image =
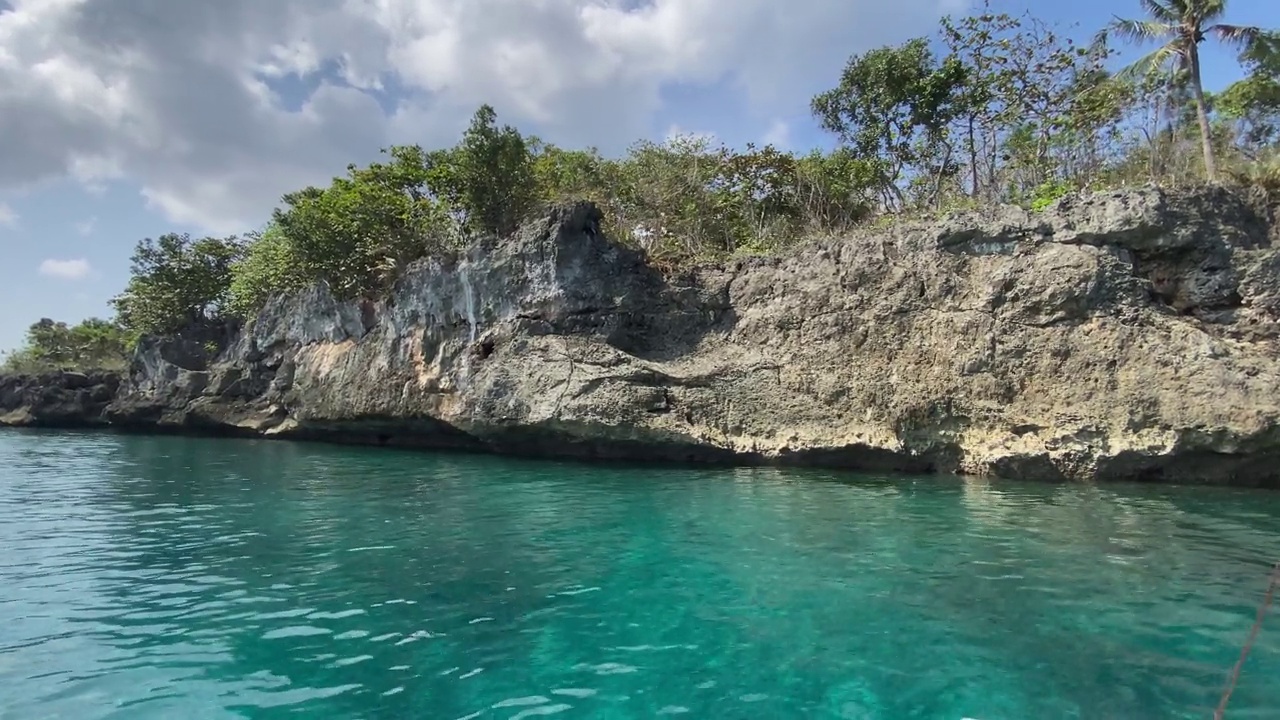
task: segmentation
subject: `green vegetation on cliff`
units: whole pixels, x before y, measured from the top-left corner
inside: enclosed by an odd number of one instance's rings
[[[995,12],[987,5],[968,17],[942,19],[936,35],[851,56],[835,87],[814,97],[811,111],[838,142],[831,152],[789,153],[770,146],[733,149],[691,136],[634,144],[623,157],[609,158],[594,149],[566,150],[498,123],[493,107],[481,106],[457,146],[429,151],[414,145],[386,148],[382,161],[349,168],[326,187],[309,187],[287,194],[264,229],[241,238],[193,238],[171,234],[138,243],[128,286],[113,302],[118,315],[113,331],[121,338],[172,332],[190,324],[250,318],[269,298],[324,279],[339,297],[379,297],[408,263],[461,247],[479,235],[510,235],[528,215],[549,202],[590,199],[604,211],[604,232],[664,267],[770,252],[816,234],[841,232],[872,218],[995,203],[1017,203],[1038,211],[1070,192],[1152,182],[1174,187],[1224,177],[1280,194],[1280,34],[1222,23],[1226,0],[1142,0],[1143,20],[1116,20],[1088,43],[1077,43],[1038,18]],[[1238,46],[1245,77],[1215,95],[1201,87],[1198,45],[1211,39]],[[5,361],[8,370],[105,362],[106,355],[76,355],[34,327],[26,346]],[[1161,43],[1153,53],[1119,72],[1109,71],[1112,38]]]
[[[157,240],[147,239],[138,244],[132,257],[131,278],[123,292],[112,300],[121,325],[135,333],[173,333],[193,324],[220,318],[227,310],[234,267],[246,252],[246,246],[237,238],[211,238],[193,239],[188,235],[165,234]]]
[[[92,317],[74,326],[44,318],[28,327],[24,348],[5,356],[0,364],[0,373],[32,374],[54,370],[121,370],[127,365],[127,348],[130,343],[125,330],[120,324]]]

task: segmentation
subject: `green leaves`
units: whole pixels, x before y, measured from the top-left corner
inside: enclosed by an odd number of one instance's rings
[[[251,240],[243,257],[232,266],[232,275],[227,298],[227,309],[234,316],[245,318],[252,317],[271,297],[292,292],[302,288],[312,280],[297,251],[277,224],[273,223]]]
[[[918,168],[931,156],[939,154],[946,127],[958,111],[969,71],[953,57],[937,63],[924,38],[917,38],[897,47],[884,47],[850,58],[837,87],[814,97],[810,107],[823,128],[834,133],[858,154],[877,161],[886,202],[896,198],[901,204],[902,194],[896,183],[905,169]]]
[[[0,366],[0,372],[30,374],[58,370],[120,370],[126,366],[130,343],[125,329],[114,323],[97,318],[91,318],[73,326],[46,318],[31,325],[27,332],[25,346],[6,356]]]
[[[235,268],[230,307],[237,315],[250,316],[274,293],[291,291],[313,280],[324,279],[339,298],[380,297],[408,263],[453,248],[469,237],[483,234],[504,235],[512,234],[538,201],[539,188],[528,143],[514,127],[498,127],[492,107],[481,106],[458,146],[428,152],[417,146],[395,146],[382,151],[388,160],[365,167],[349,166],[347,176],[335,178],[327,188],[311,187],[283,196],[284,208],[278,209],[268,230],[251,244],[247,255]]]
[[[626,159],[604,165],[602,176],[609,182],[597,191],[605,198],[606,224],[618,238],[644,249],[658,264],[671,265],[714,260],[735,254],[766,252],[798,240],[806,231],[829,220],[837,222],[863,214],[862,194],[852,201],[853,193],[843,188],[839,174],[844,166],[816,161],[806,160],[768,146],[761,149],[749,144],[743,152],[714,146],[703,137],[675,137],[663,143],[641,142],[633,145]]]
[[[111,301],[117,312],[120,324],[134,334],[155,334],[176,332],[194,323],[218,318],[224,309],[231,280],[231,268],[244,252],[244,246],[235,238],[206,238],[194,240],[188,235],[166,234],[156,240],[146,239],[137,244],[132,260],[132,276],[124,291]]]
[[[1105,110],[1115,105],[1099,87],[1107,75],[1100,71],[1107,52],[1104,46],[1080,46],[1053,27],[1029,15],[1016,16],[989,12],[979,16],[942,20],[942,37],[951,55],[969,70],[952,135],[960,142],[962,161],[969,166],[959,181],[970,196],[990,201],[1024,200],[1033,189],[1058,175],[1083,174],[1070,168],[1077,157],[1092,153],[1094,143],[1107,121],[1119,121]]]
[[[469,229],[475,232],[506,236],[514,232],[533,207],[537,196],[534,178],[533,159],[523,136],[512,126],[496,126],[496,115],[492,107],[484,105],[476,113],[452,159],[455,165],[450,175],[451,185],[443,188],[457,199],[456,204],[467,213]]]
[[[347,177],[335,178],[328,188],[309,188],[284,196],[285,208],[276,210],[272,223],[237,270],[235,305],[237,313],[247,314],[272,293],[291,290],[308,280],[325,279],[338,297],[376,296],[390,284],[401,267],[448,244],[451,236],[447,214],[429,190],[433,168],[430,155],[417,146],[396,146],[383,151],[390,162],[372,164],[364,168],[349,165]]]
[[[1214,106],[1220,117],[1232,125],[1239,149],[1251,158],[1259,157],[1267,147],[1280,143],[1280,35],[1273,33],[1260,33],[1239,56],[1248,72],[1247,76],[1229,86],[1214,98]]]
[[[532,160],[533,185],[541,202],[559,202],[579,200],[590,200],[604,206],[612,199],[607,189],[617,184],[619,163],[605,159],[594,147],[584,150],[566,150],[531,138],[529,144]]]

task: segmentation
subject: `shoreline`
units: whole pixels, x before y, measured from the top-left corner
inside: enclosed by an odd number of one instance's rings
[[[1187,487],[1218,487],[1269,491],[1280,489],[1280,482],[1209,482],[1193,480],[1145,480],[1141,474],[1109,476],[1088,481],[1029,474],[1014,477],[991,474],[965,473],[925,466],[919,458],[888,458],[879,463],[853,463],[791,455],[773,457],[694,446],[668,447],[641,444],[589,445],[567,441],[555,446],[527,444],[511,449],[477,440],[460,444],[424,435],[345,431],[317,431],[268,434],[248,428],[224,425],[179,426],[159,424],[147,425],[114,423],[105,418],[63,418],[14,423],[0,413],[0,431],[67,432],[143,437],[167,437],[218,440],[247,440],[389,450],[413,453],[439,453],[462,456],[485,456],[532,461],[564,462],[590,466],[619,466],[667,469],[704,469],[769,468],[879,475],[891,480],[928,478],[991,482],[1026,482],[1048,486],[1130,484]],[[875,448],[866,448],[883,458],[887,453]]]

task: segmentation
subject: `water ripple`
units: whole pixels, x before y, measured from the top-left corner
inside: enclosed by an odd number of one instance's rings
[[[272,443],[10,432],[0,439],[0,718],[362,718],[703,717],[730,718],[1207,718],[1252,620],[1270,562],[1280,555],[1280,494],[1221,489],[1073,486],[855,477],[815,472],[603,468]],[[1232,701],[1232,718],[1280,716],[1280,629],[1266,627]]]

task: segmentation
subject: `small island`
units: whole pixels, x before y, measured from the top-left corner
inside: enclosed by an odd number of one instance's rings
[[[924,38],[851,57],[837,87],[813,98],[812,111],[840,142],[834,151],[795,155],[769,147],[734,150],[695,137],[639,143],[623,158],[553,146],[503,125],[485,105],[453,148],[391,147],[382,161],[287,195],[264,230],[242,237],[196,239],[176,233],[138,243],[131,281],[114,302],[117,318],[73,326],[42,319],[0,377],[0,424],[222,433],[579,458],[789,464],[1014,478],[1280,484],[1280,223],[1280,67],[1274,34],[1236,27],[1246,77],[1215,96],[1204,93],[1195,67],[1162,65],[1160,52],[1119,73],[1107,71],[1111,37],[1152,32],[1156,25],[1119,21],[1081,48],[1035,18],[986,13],[941,23],[942,56]],[[1194,55],[1196,44],[1174,33],[1166,48]]]

